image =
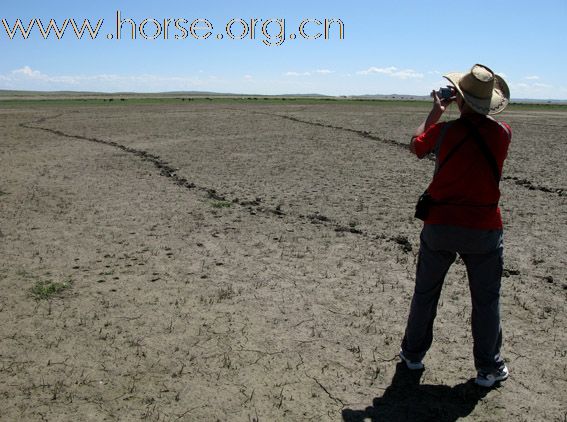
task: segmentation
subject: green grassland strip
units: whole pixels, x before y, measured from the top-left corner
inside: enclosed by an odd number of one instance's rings
[[[359,105],[389,107],[407,107],[426,108],[430,107],[430,101],[422,100],[394,99],[372,99],[324,97],[319,98],[307,97],[282,97],[248,96],[236,97],[208,96],[144,97],[135,97],[111,95],[107,97],[85,98],[31,98],[27,99],[19,98],[2,99],[0,95],[0,108],[27,107],[43,106],[50,107],[86,105],[91,106],[115,106],[184,104],[201,103],[232,104],[246,103],[251,104],[286,104],[315,105],[326,104],[349,105]],[[543,111],[567,111],[567,104],[545,103],[513,103],[509,106],[508,111],[526,110]]]

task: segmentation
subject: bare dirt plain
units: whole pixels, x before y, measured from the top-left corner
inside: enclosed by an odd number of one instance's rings
[[[566,313],[567,193],[567,113],[562,111],[512,110],[500,117],[513,125],[514,137],[501,187],[506,249],[502,304],[505,355],[512,375],[501,387],[488,391],[474,387],[469,297],[464,266],[457,261],[449,273],[439,307],[435,341],[422,374],[408,374],[396,359],[413,287],[420,223],[413,218],[413,203],[429,182],[433,162],[412,157],[405,146],[409,135],[427,113],[427,107],[390,103],[234,101],[171,101],[163,103],[136,102],[3,105],[0,110],[0,419],[4,421],[92,421],[111,420],[184,421],[453,421],[461,418],[474,421],[565,421],[567,417],[567,318]],[[69,283],[69,288],[47,300],[36,300],[30,292],[35,284],[48,281]]]

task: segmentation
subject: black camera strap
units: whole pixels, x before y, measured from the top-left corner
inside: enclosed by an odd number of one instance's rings
[[[447,154],[442,162],[439,162],[437,166],[435,171],[435,175],[437,175],[443,166],[447,163],[466,141],[470,135],[470,133],[467,133]],[[440,147],[441,145],[440,144],[438,149],[437,154],[439,154]]]
[[[498,185],[500,178],[500,172],[496,160],[476,126],[469,120],[465,118],[461,118],[457,121],[463,122],[468,129],[467,134],[449,151],[442,162],[440,162],[436,168],[435,175],[439,172],[444,165],[448,162],[467,140],[471,136],[473,137],[490,166],[495,179]],[[436,150],[440,150],[440,141],[439,146]]]
[[[501,177],[497,162],[494,156],[490,150],[484,139],[475,125],[466,118],[459,119],[468,127],[481,151],[484,156],[489,164],[492,172],[497,183],[499,184]]]

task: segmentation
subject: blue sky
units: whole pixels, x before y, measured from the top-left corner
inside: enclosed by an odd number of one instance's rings
[[[60,41],[52,33],[46,41],[41,35],[36,22],[27,40],[18,34],[10,40],[4,24],[0,22],[0,89],[115,91],[153,92],[179,90],[197,90],[254,94],[317,93],[332,95],[397,94],[425,95],[443,83],[442,74],[452,71],[467,71],[475,62],[487,65],[508,80],[513,98],[567,99],[567,31],[567,0],[516,1],[480,0],[469,2],[453,0],[343,1],[304,1],[289,0],[278,2],[252,1],[102,1],[94,2],[64,1],[30,1],[8,2],[0,8],[0,16],[11,29],[19,17],[26,28],[31,19],[39,18],[45,27],[54,18],[60,27],[66,18],[73,18],[79,26],[87,17],[95,27],[98,19],[104,19],[97,39],[92,40],[86,35],[78,41],[70,24]],[[224,26],[232,19],[259,19],[254,39],[229,39]],[[184,39],[174,39],[183,34],[174,27],[174,19],[187,20],[179,24],[188,30],[193,19],[206,19],[214,26],[208,39],[196,39],[189,35]],[[314,20],[340,19],[344,26],[344,39],[339,39],[338,23],[331,27],[329,38],[303,39],[297,29],[304,19],[310,19],[303,32],[312,37],[321,30]],[[285,19],[286,40],[280,45],[265,46],[261,26],[268,19],[275,20],[266,28],[275,44],[281,25],[275,19]],[[129,24],[123,25],[121,41],[116,39],[116,13],[119,9],[123,19],[132,19],[137,25],[137,39],[130,39]],[[144,28],[147,40],[140,35],[139,28],[144,19],[154,19],[160,22],[162,32],[158,39],[151,39],[158,29],[150,20]],[[246,30],[237,22],[232,27],[234,36]],[[170,19],[168,39],[164,39],[164,19]],[[199,29],[194,32],[202,37],[208,30]],[[216,34],[224,34],[222,41],[216,38]]]

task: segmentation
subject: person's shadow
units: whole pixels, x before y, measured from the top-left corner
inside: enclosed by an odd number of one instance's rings
[[[399,362],[396,368],[396,372],[389,387],[385,391],[382,397],[374,398],[372,405],[367,407],[363,410],[343,409],[342,414],[343,422],[368,422],[426,421],[445,422],[452,422],[471,413],[477,404],[490,390],[476,385],[473,379],[455,386],[419,384],[424,370],[409,370],[404,363]]]

